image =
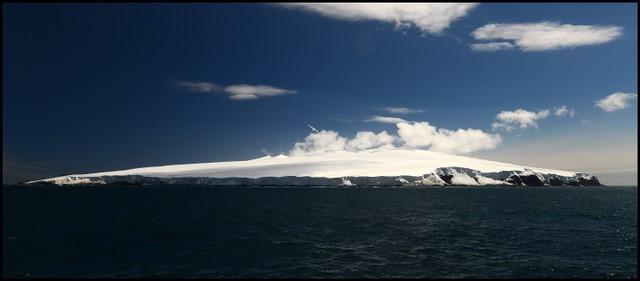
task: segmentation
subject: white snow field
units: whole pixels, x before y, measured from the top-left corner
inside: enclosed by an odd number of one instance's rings
[[[413,150],[401,148],[380,148],[356,152],[341,151],[291,156],[280,155],[276,156],[267,156],[250,160],[191,164],[170,165],[138,168],[125,170],[83,174],[77,174],[33,181],[26,183],[48,182],[59,184],[80,184],[88,178],[93,178],[103,176],[119,176],[134,175],[163,178],[196,177],[227,178],[235,177],[242,178],[251,178],[297,176],[322,177],[331,178],[357,176],[362,177],[393,176],[420,176],[434,172],[436,168],[451,167],[462,167],[477,170],[482,172],[519,171],[529,170],[545,174],[553,174],[568,177],[576,176],[576,172],[531,167],[485,160],[470,157],[423,150]],[[491,184],[493,180],[487,179],[486,184]]]

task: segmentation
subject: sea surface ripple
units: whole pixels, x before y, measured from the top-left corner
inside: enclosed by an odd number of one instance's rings
[[[167,186],[161,187],[97,187],[43,188],[5,187],[3,191],[3,259],[4,277],[72,277],[95,278],[141,277],[276,278],[346,277],[513,278],[577,277],[592,278],[637,278],[637,187],[539,188],[506,187],[452,188],[255,188]]]

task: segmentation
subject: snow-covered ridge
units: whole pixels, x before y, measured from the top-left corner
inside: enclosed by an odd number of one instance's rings
[[[532,176],[548,183],[552,176],[566,180],[591,177],[577,172],[538,168],[485,160],[464,156],[421,150],[413,150],[394,148],[380,148],[371,150],[355,152],[341,151],[291,156],[266,156],[250,160],[193,164],[171,165],[86,174],[77,174],[27,182],[24,184],[38,184],[47,183],[59,185],[88,184],[100,184],[117,182],[148,181],[154,179],[163,183],[177,182],[173,179],[182,179],[187,182],[210,182],[214,179],[247,179],[241,182],[262,182],[260,178],[282,178],[287,177],[303,178],[346,179],[358,185],[359,178],[392,178],[390,180],[401,185],[480,185],[513,184],[505,181],[511,176],[511,181],[517,181],[516,177],[528,178]],[[385,179],[381,182],[389,182]]]

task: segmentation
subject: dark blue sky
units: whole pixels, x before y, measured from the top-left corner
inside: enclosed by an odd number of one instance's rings
[[[594,102],[614,92],[637,93],[637,6],[633,4],[535,4],[481,4],[453,23],[440,34],[425,33],[415,27],[398,30],[392,23],[373,21],[345,21],[309,12],[262,4],[3,4],[3,174],[6,182],[51,175],[100,171],[167,164],[250,159],[262,155],[262,149],[275,153],[286,152],[309,133],[306,123],[350,137],[362,130],[395,132],[395,125],[363,121],[373,115],[402,117],[449,129],[476,128],[493,134],[491,125],[500,111],[520,108],[534,111],[566,105],[576,111],[574,118],[549,118],[539,121],[539,127],[515,132],[501,132],[502,142],[498,151],[527,142],[566,136],[568,146],[581,146],[575,139],[607,136],[637,146],[637,104],[623,110],[608,113],[594,107]],[[516,49],[492,52],[473,51],[469,45],[476,42],[470,33],[489,23],[526,23],[543,21],[561,22],[565,24],[618,26],[622,28],[622,36],[607,43],[555,50],[527,52]],[[204,81],[221,85],[266,85],[298,91],[294,94],[243,101],[231,100],[224,94],[191,92],[175,85],[177,81]],[[423,109],[420,113],[398,116],[380,110],[387,105]],[[606,146],[606,138],[584,149]]]

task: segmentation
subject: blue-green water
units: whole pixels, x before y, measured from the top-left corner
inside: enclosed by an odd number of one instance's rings
[[[217,188],[175,186],[171,187],[145,187],[3,188],[3,277],[321,277],[518,277],[558,277],[637,278],[637,187],[551,188],[353,188]]]

